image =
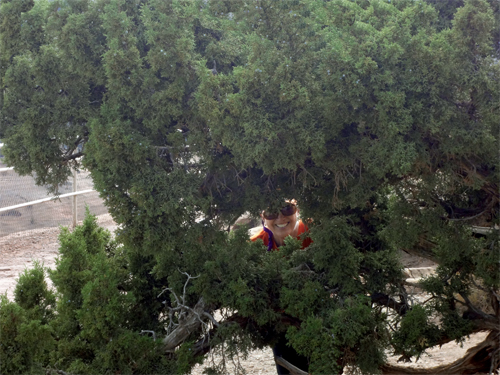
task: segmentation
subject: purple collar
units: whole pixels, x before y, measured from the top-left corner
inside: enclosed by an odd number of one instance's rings
[[[265,227],[264,222],[264,220],[262,220],[263,229],[268,235],[269,236],[268,251],[271,251],[273,248],[273,235],[272,231]]]

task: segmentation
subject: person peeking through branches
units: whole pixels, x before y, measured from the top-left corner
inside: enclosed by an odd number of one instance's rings
[[[308,228],[299,217],[299,209],[295,200],[288,200],[280,207],[269,207],[261,213],[263,229],[258,233],[251,237],[251,241],[256,241],[260,238],[268,248],[268,251],[276,250],[283,245],[286,237],[291,236],[300,240],[302,237],[302,249],[307,248],[313,241],[307,236]]]
[[[289,236],[302,240],[302,249],[306,248],[313,242],[307,234],[309,230],[299,217],[299,209],[295,200],[289,200],[279,207],[269,207],[261,213],[263,229],[258,233],[250,238],[252,242],[261,239],[268,248],[268,251],[277,251],[279,247],[284,245],[285,238]],[[287,364],[306,372],[309,366],[308,358],[297,353],[288,343],[285,333],[281,333],[276,343],[273,348],[274,357],[284,359]],[[289,368],[285,368],[276,362],[277,375],[290,374]]]

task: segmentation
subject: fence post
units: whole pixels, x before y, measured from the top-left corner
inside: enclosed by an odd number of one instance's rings
[[[77,195],[72,196],[72,227],[75,228],[77,224]],[[77,168],[73,169],[73,192],[77,192],[77,173],[76,169]]]

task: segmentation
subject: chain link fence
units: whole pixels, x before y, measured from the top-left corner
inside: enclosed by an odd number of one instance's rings
[[[84,218],[85,206],[89,207],[91,213],[97,216],[107,214],[107,210],[97,192],[94,191],[79,195],[52,199],[38,204],[36,201],[51,198],[47,193],[46,187],[36,185],[32,176],[19,176],[14,170],[7,168],[0,156],[0,237],[19,232],[32,231],[36,229],[63,226],[71,226],[74,222],[76,212],[76,221],[80,222]],[[92,190],[93,184],[89,171],[81,170],[75,173],[73,177],[60,187],[59,194],[63,195],[69,193]],[[16,206],[25,204],[21,208]],[[13,208],[4,210],[9,207]]]

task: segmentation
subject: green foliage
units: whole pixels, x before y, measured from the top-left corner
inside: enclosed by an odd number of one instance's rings
[[[298,350],[298,352],[311,358],[311,362],[310,369],[312,373],[338,373],[343,366],[339,366],[338,359],[341,354],[338,348],[335,344],[335,336],[331,330],[325,329],[322,319],[310,317],[302,324],[299,331],[294,327],[290,328],[287,333],[287,337],[292,345]]]
[[[0,308],[2,332],[2,373],[41,373],[43,368],[62,369],[66,371],[79,373],[100,374],[110,371],[119,371],[123,373],[169,373],[175,370],[175,364],[169,364],[161,353],[161,341],[155,341],[132,328],[141,322],[135,322],[134,307],[135,300],[133,288],[122,249],[111,238],[110,233],[97,225],[96,218],[87,213],[84,222],[71,232],[66,228],[62,228],[60,238],[60,255],[56,263],[56,269],[49,272],[56,292],[48,290],[43,267],[35,261],[33,269],[27,270],[21,275],[15,290],[15,302],[11,302],[3,295]]]
[[[34,261],[32,269],[26,269],[20,276],[14,291],[14,302],[10,302],[5,295],[1,296],[0,308],[1,346],[1,373],[42,373],[42,366],[47,365],[49,360],[49,353],[55,346],[55,341],[52,335],[53,330],[49,323],[54,317],[56,299],[53,291],[49,290],[45,279],[46,271],[41,263]]]
[[[44,324],[53,318],[53,312],[55,307],[56,299],[52,290],[49,290],[45,277],[46,277],[46,271],[43,266],[38,261],[34,261],[32,269],[26,269],[20,276],[14,291],[14,299],[17,304],[28,313],[30,319],[39,320]]]
[[[0,3],[0,130],[7,162],[22,174],[35,173],[37,181],[56,192],[74,167],[89,168],[96,186],[118,226],[115,241],[88,216],[81,228],[61,231],[61,256],[51,276],[56,290],[57,303],[44,285],[40,266],[22,275],[18,290],[29,284],[30,294],[15,294],[23,320],[38,319],[57,341],[50,364],[74,373],[132,372],[187,372],[208,349],[224,348],[230,356],[274,342],[286,331],[291,345],[310,359],[312,373],[336,372],[349,362],[365,372],[376,372],[384,361],[384,349],[390,346],[404,356],[420,355],[427,347],[498,324],[498,253],[498,125],[500,121],[499,4],[491,0],[438,1],[386,0],[262,0],[251,4],[223,1],[154,0],[38,1],[13,0]],[[295,197],[314,243],[303,251],[298,240],[288,239],[278,252],[267,252],[260,242],[250,243],[245,229],[228,234],[228,229],[242,213],[259,214],[263,209]],[[165,327],[181,318],[180,309],[167,318],[179,299],[191,309],[203,298],[207,314],[221,308],[225,318],[213,331],[204,323],[186,338],[175,353],[163,354],[158,342],[138,333],[147,329],[162,337]],[[404,287],[398,248],[438,262],[437,274],[421,284],[433,297],[425,306],[411,305]],[[481,289],[494,304],[488,313],[473,298]],[[229,371],[216,363],[211,371]],[[395,311],[383,315],[381,304]],[[439,327],[428,322],[439,318]]]
[[[55,347],[55,341],[52,335],[53,330],[49,325],[42,323],[41,319],[36,319],[40,313],[42,306],[38,305],[34,306],[30,309],[25,309],[16,303],[8,300],[5,294],[0,297],[0,369],[2,373],[9,374],[43,374],[42,367],[48,364],[48,352]]]
[[[62,229],[60,237],[60,256],[56,263],[57,267],[51,274],[51,278],[58,291],[58,314],[52,322],[58,339],[58,350],[52,355],[59,366],[67,368],[69,372],[100,373],[117,369],[126,373],[145,373],[157,371],[163,368],[163,362],[158,352],[158,345],[151,338],[140,335],[138,331],[129,330],[134,324],[133,306],[135,302],[134,293],[130,289],[130,279],[122,249],[111,239],[110,233],[97,225],[95,217],[87,214],[83,224],[71,232],[66,228]]]
[[[419,358],[423,351],[430,346],[428,341],[436,341],[439,337],[439,330],[437,326],[429,321],[430,312],[423,307],[417,305],[409,312],[405,316],[400,323],[400,327],[393,337],[394,344],[396,352],[402,354],[408,358],[415,356]]]

